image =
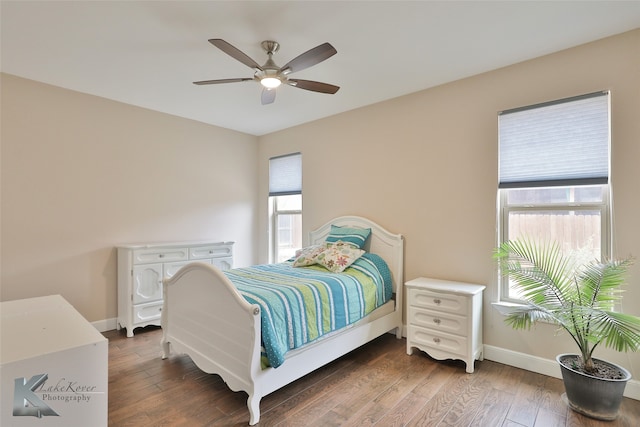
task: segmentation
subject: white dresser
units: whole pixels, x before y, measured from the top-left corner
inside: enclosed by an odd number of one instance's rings
[[[466,364],[466,371],[471,374],[474,370],[474,361],[483,359],[482,324],[482,297],[485,286],[480,285],[426,278],[418,278],[405,283],[407,291],[407,354],[411,355],[414,348],[424,351],[437,360],[452,359],[463,360]]]
[[[163,278],[172,276],[183,266],[191,262],[203,262],[212,264],[222,270],[230,269],[233,265],[233,242],[178,242],[163,244],[145,244],[121,246],[117,248],[118,266],[118,312],[117,329],[126,328],[128,337],[133,337],[134,328],[150,325],[160,325],[161,313],[163,302]]]

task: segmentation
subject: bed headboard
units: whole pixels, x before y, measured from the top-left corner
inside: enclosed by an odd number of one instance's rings
[[[378,224],[368,219],[357,216],[342,216],[334,219],[309,233],[309,245],[320,244],[324,242],[331,229],[331,224],[343,227],[366,228],[371,228],[371,235],[365,247],[367,251],[381,256],[387,263],[392,273],[394,292],[398,286],[403,287],[403,260],[404,240],[402,234],[393,234]]]

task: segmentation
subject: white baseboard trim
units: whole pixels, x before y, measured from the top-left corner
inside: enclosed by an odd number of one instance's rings
[[[549,376],[561,379],[561,375],[560,368],[555,360],[550,360],[489,345],[484,345],[484,358],[493,361]],[[640,381],[632,379],[626,385],[624,396],[636,400],[640,400]]]
[[[106,319],[98,321],[91,322],[91,323],[98,331],[102,333],[103,332],[113,330],[117,328],[117,318],[109,318],[111,319]]]

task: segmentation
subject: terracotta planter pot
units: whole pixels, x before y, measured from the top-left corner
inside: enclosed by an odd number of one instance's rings
[[[595,359],[619,371],[623,379],[607,379],[594,377],[575,370],[563,363],[563,359],[577,357],[573,354],[560,354],[556,358],[561,368],[562,376],[566,392],[563,396],[572,410],[589,417],[601,420],[613,420],[617,418],[619,408],[622,401],[626,384],[631,378],[631,374],[624,368],[609,362]]]

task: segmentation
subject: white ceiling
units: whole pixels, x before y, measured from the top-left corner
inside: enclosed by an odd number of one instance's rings
[[[261,135],[533,58],[640,27],[640,1],[332,1],[121,1],[1,1],[1,70],[7,73],[98,96],[255,135]],[[193,85],[192,81],[252,76],[253,71],[208,43],[209,38],[223,38],[261,64],[267,59],[259,44],[262,40],[277,40],[282,46],[273,59],[280,65],[323,42],[330,42],[339,52],[327,60],[292,77],[330,83],[342,87],[335,95],[320,94],[287,86],[279,87],[276,102],[265,106],[260,104],[260,86],[255,82],[202,86]]]

